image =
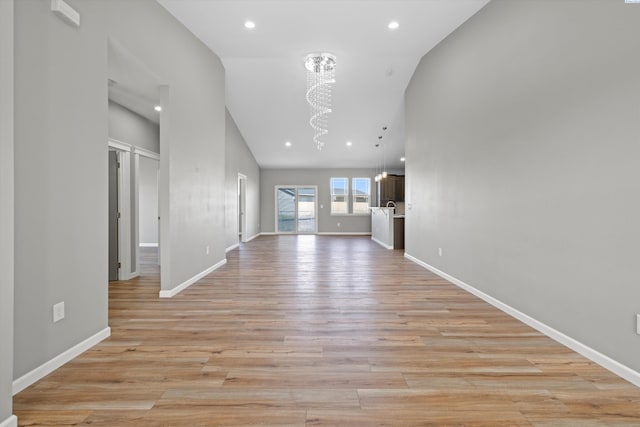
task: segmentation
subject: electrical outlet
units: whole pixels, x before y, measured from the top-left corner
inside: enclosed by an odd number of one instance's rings
[[[341,225],[340,221],[339,223],[338,221],[337,226],[340,227]]]
[[[321,204],[320,207],[320,209],[323,209],[323,204]]]
[[[56,304],[53,307],[53,322],[55,323],[65,318],[65,307],[64,302],[61,302]]]
[[[438,248],[438,255],[441,256],[443,255],[443,251],[442,248]]]
[[[637,314],[636,317],[636,333],[640,335],[640,314]]]
[[[210,246],[207,245],[205,249],[206,254],[208,255],[210,252]]]

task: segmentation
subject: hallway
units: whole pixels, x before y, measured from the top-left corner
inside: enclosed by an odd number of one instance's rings
[[[14,397],[14,409],[21,425],[164,426],[228,425],[384,425],[591,426],[640,424],[640,389],[404,258],[401,252],[385,250],[366,237],[290,236],[263,236],[227,254],[228,263],[172,299],[159,299],[158,269],[151,263],[144,265],[144,277],[110,284],[109,320],[113,336]]]

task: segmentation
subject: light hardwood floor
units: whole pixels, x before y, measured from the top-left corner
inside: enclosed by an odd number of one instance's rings
[[[341,425],[590,426],[640,426],[640,389],[634,386],[404,258],[400,251],[388,251],[362,237],[294,236],[263,236],[229,253],[227,264],[172,299],[159,299],[158,268],[151,262],[145,265],[145,275],[140,279],[111,283],[109,317],[113,336],[14,397],[14,402],[20,425],[163,426],[237,425]]]

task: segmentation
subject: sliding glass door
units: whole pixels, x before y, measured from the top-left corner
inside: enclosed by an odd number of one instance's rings
[[[315,234],[317,229],[317,187],[313,186],[276,186],[276,232],[280,233]]]
[[[279,233],[296,233],[296,212],[295,199],[296,189],[291,187],[277,187],[276,190],[277,214],[277,227],[276,231]]]
[[[312,234],[316,232],[316,187],[297,187],[297,232],[299,233]]]

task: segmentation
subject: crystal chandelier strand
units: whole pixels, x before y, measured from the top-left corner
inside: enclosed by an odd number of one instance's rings
[[[305,59],[305,67],[307,70],[307,86],[306,99],[310,107],[310,118],[309,123],[314,131],[314,135],[313,140],[319,150],[323,149],[324,143],[322,139],[328,132],[328,114],[332,112],[331,103],[331,92],[332,84],[335,83],[335,56],[323,53],[308,55]]]

